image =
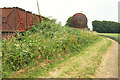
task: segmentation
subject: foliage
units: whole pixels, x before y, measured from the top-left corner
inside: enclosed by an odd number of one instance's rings
[[[29,31],[24,32],[26,33],[21,33],[17,32],[17,36],[10,39],[3,39],[2,42],[2,72],[3,72],[2,76],[5,77],[9,75],[11,71],[16,71],[21,69],[28,68],[28,66],[31,66],[36,65],[44,60],[48,59],[51,60],[57,58],[63,58],[66,56],[64,55],[72,54],[76,51],[80,50],[92,43],[96,41],[99,37],[98,35],[93,32],[87,32],[82,30],[71,28],[66,26],[62,26],[59,24],[54,23],[56,22],[48,21],[41,21],[43,22],[36,24],[38,25],[33,25],[31,30]]]
[[[111,21],[98,21],[96,20],[92,22],[93,28],[93,30],[101,33],[120,33],[120,29],[119,31],[120,27],[120,23],[115,22]]]
[[[66,22],[65,26],[69,26],[72,27],[71,22],[71,20],[72,16],[70,16]]]

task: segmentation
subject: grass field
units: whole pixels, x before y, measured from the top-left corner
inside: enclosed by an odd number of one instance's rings
[[[97,33],[101,36],[102,36],[110,38],[119,42],[120,44],[120,38],[119,40],[120,36],[119,37],[120,33]]]

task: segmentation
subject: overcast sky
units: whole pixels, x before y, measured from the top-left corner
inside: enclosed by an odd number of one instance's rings
[[[120,0],[38,0],[39,2],[40,11],[41,15],[45,16],[46,17],[51,16],[56,19],[62,23],[62,25],[65,25],[66,21],[70,15],[71,16],[75,14],[75,13],[79,13],[81,12],[87,16],[88,20],[88,27],[92,29],[92,24],[91,22],[95,20],[103,20],[114,21],[118,22],[118,3]],[[0,0],[0,5],[1,9],[3,7],[19,7],[25,9],[26,11],[30,11],[34,13],[38,14],[37,5],[37,1],[35,0]]]

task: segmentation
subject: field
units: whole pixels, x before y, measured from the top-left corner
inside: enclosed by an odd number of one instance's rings
[[[119,37],[120,34],[118,33],[98,33],[99,35],[107,37],[117,41],[120,43],[120,38],[119,40],[120,36]]]

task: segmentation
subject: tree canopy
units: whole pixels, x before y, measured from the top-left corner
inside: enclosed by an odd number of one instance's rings
[[[102,33],[120,33],[120,23],[111,21],[100,21],[96,20],[92,22],[93,30],[94,31]]]
[[[71,24],[71,20],[72,16],[70,16],[66,22],[65,26],[68,26],[72,27]]]

